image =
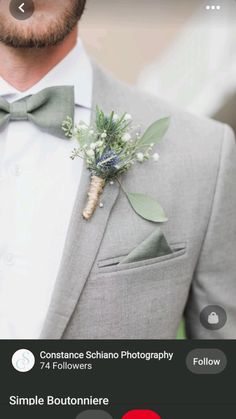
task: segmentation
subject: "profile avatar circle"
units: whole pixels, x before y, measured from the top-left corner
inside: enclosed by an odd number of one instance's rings
[[[20,349],[15,352],[12,357],[12,364],[15,370],[16,370],[19,372],[27,372],[31,370],[34,367],[35,363],[35,358],[33,354],[30,350],[26,349]]]

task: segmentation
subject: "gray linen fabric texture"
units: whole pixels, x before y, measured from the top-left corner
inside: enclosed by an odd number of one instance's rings
[[[64,339],[175,339],[179,323],[184,313],[186,318],[188,337],[206,339],[236,338],[236,145],[232,130],[223,124],[191,115],[160,100],[139,92],[115,80],[94,64],[94,76],[93,110],[97,104],[107,112],[131,113],[135,123],[140,124],[145,128],[159,118],[171,116],[171,126],[163,141],[156,148],[160,156],[159,163],[151,162],[137,166],[122,179],[127,191],[149,194],[160,201],[170,220],[161,227],[174,252],[160,257],[153,247],[158,226],[141,218],[134,212],[117,184],[107,186],[103,195],[104,209],[98,208],[91,221],[85,221],[81,216],[89,183],[89,172],[84,168],[71,221],[60,270],[41,338]],[[205,330],[200,321],[200,312],[206,305],[221,305],[227,312],[228,321],[223,329],[216,331]],[[128,256],[139,247],[139,258],[129,262]],[[143,254],[139,246],[145,241],[150,244],[150,254],[145,244]]]

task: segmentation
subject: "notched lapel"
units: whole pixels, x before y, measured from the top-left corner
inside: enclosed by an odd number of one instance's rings
[[[60,339],[64,332],[81,294],[92,267],[105,232],[107,223],[112,209],[118,197],[120,188],[117,183],[107,185],[104,190],[102,198],[104,205],[103,209],[98,207],[90,221],[83,220],[82,213],[86,199],[90,178],[90,174],[84,166],[81,182],[68,233],[61,266],[55,287],[47,316],[40,339]]]
[[[90,272],[99,249],[111,211],[118,197],[120,188],[117,183],[105,187],[102,197],[104,205],[102,209],[98,208],[90,221],[85,221],[82,216],[82,212],[87,198],[87,194],[90,180],[90,174],[84,165],[82,176],[75,205],[74,208],[66,241],[61,265],[52,297],[48,312],[40,338],[43,339],[59,339],[62,337],[80,296]],[[111,87],[102,71],[93,64],[94,70],[94,83],[93,94],[92,117],[94,121],[96,104],[106,111],[110,111],[116,108],[117,99],[113,94]]]

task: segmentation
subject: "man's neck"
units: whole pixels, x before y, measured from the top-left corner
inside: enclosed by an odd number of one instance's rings
[[[76,44],[77,38],[77,28],[75,28],[67,37],[64,41],[57,45],[52,47],[40,49],[17,49],[6,46],[0,42],[0,54],[1,58],[0,67],[0,76],[16,89],[22,92],[26,91],[38,82],[71,51]]]

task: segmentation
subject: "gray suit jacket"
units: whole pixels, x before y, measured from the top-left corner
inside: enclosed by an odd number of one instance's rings
[[[233,133],[228,126],[206,119],[193,116],[152,97],[139,92],[116,81],[94,65],[94,90],[93,105],[99,104],[106,112],[131,113],[135,123],[142,124],[144,129],[156,119],[171,115],[171,126],[165,138],[157,148],[161,158],[158,163],[150,162],[137,166],[123,178],[124,187],[131,192],[146,193],[158,199],[168,215],[169,221],[161,227],[169,243],[173,249],[173,253],[165,256],[155,257],[155,238],[156,224],[146,221],[135,214],[117,184],[106,186],[103,196],[104,208],[98,209],[90,221],[85,221],[81,216],[89,183],[89,172],[84,168],[71,221],[60,270],[41,338],[64,339],[175,339],[180,320],[185,312],[189,338],[236,338],[236,147]],[[200,324],[200,313],[203,308],[212,304],[223,306],[227,313],[228,320],[224,328],[218,331],[208,331]],[[120,262],[141,244],[146,239],[145,254],[134,261]],[[146,251],[150,242],[150,254]]]

